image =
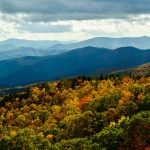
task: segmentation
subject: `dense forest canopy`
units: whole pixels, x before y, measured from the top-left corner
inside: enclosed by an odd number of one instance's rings
[[[0,99],[0,150],[15,150],[19,149],[30,150],[37,150],[35,149],[46,150],[48,149],[53,150],[102,150],[130,150],[128,149],[137,150],[148,150],[150,147],[150,77],[142,77],[138,79],[127,76],[121,79],[116,77],[115,78],[107,79],[76,78],[54,82],[41,84],[41,85],[29,88],[26,92],[22,92],[14,94],[8,95]]]

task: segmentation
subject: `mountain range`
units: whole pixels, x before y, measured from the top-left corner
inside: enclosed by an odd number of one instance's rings
[[[0,42],[0,46],[7,45],[9,46],[9,44],[11,49],[12,45],[14,47],[25,47],[40,48],[46,48],[53,45],[60,43],[60,41],[56,41],[42,40],[32,40],[18,39],[7,39],[9,40],[2,41]]]
[[[72,42],[74,41],[68,42],[57,41],[39,40],[35,41],[31,40],[8,39],[8,40],[0,42],[0,60],[5,60],[10,59],[23,57],[28,56],[46,56],[62,54],[62,53],[67,52],[78,48],[89,47],[87,46],[102,48],[115,49],[121,47],[126,47],[130,46],[145,50],[150,48],[150,37],[142,36],[144,37],[136,37],[118,38],[98,37],[79,42]]]
[[[67,44],[68,45],[64,44],[59,44],[59,45],[57,44],[51,47],[54,49],[61,49],[61,50],[65,49],[67,50],[80,48],[85,47],[89,47],[87,46],[102,48],[115,49],[121,47],[126,47],[130,46],[135,47],[141,49],[149,49],[150,47],[150,37],[145,36],[141,37],[132,37],[118,38],[102,37],[97,37],[93,38],[83,41],[75,43]]]
[[[0,87],[9,87],[19,85],[26,85],[32,83],[41,81],[45,81],[58,80],[65,77],[69,77],[83,75],[95,75],[103,73],[103,74],[107,73],[124,68],[132,67],[146,63],[150,62],[150,50],[142,50],[132,47],[125,47],[114,49],[101,48],[91,47],[84,47],[67,52],[58,55],[39,57],[25,57],[14,59],[7,60],[3,61],[0,61],[0,71],[1,69],[0,78]]]
[[[33,40],[15,39],[8,39],[8,40],[0,42],[0,60],[5,60],[10,59],[23,57],[28,56],[42,56],[53,55],[58,54],[60,50],[59,49],[57,53],[57,50],[49,49],[49,47],[53,47],[54,45],[61,44],[69,44],[73,42],[73,41],[66,42],[58,41],[39,40]]]

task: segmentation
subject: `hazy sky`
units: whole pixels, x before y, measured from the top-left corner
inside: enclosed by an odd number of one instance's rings
[[[150,36],[150,0],[0,0],[0,40],[11,38],[36,39],[59,40],[81,40],[93,37],[102,37],[106,36],[113,37],[141,36]]]

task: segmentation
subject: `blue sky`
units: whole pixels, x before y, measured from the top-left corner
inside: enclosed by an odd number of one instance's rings
[[[112,37],[120,37],[145,36],[150,36],[150,0],[0,0],[0,29],[1,27],[0,36],[0,40],[4,40],[10,38],[36,39],[57,40],[67,41],[72,40],[82,40],[87,39],[93,37],[105,37],[103,36]]]

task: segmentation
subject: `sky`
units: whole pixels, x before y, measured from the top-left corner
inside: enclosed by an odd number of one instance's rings
[[[21,39],[38,40],[53,40],[68,41],[72,40],[79,41],[87,39],[94,37],[129,37],[150,36],[150,0],[0,0],[0,40],[5,40],[11,38]]]

